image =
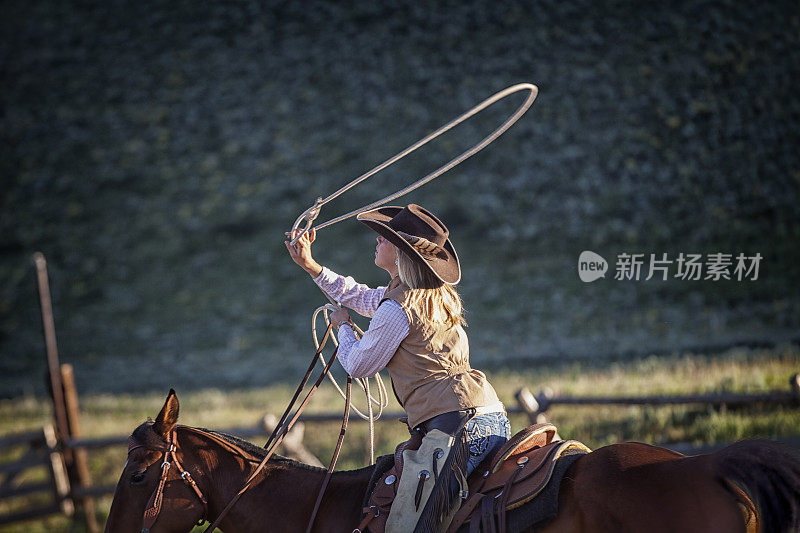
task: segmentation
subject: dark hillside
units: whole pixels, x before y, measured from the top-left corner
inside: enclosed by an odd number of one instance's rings
[[[75,364],[81,391],[249,386],[294,376],[310,356],[309,316],[325,299],[285,253],[282,234],[317,195],[325,195],[498,90],[525,80],[539,85],[541,95],[526,116],[490,148],[409,197],[439,213],[450,226],[464,266],[463,290],[475,366],[647,353],[744,342],[797,339],[800,328],[800,127],[800,17],[796,2],[693,1],[687,2],[358,2],[353,8],[338,2],[4,1],[0,32],[0,397],[42,391],[43,350],[30,254],[39,249],[48,257],[62,358]],[[401,188],[484,136],[521,101],[511,97],[341,199],[321,214],[325,220]],[[681,253],[762,255],[758,280],[643,280],[613,280],[615,258],[621,253],[666,254],[673,260]],[[384,281],[372,263],[373,235],[351,220],[322,232],[315,252],[321,262],[372,284]],[[592,249],[610,262],[606,279],[584,284],[577,275],[578,255]]]

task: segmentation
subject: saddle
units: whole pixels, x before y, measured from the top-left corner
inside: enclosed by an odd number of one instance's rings
[[[507,524],[506,512],[520,507],[538,498],[539,505],[531,504],[535,509],[536,516],[526,517],[527,523],[542,524],[556,516],[558,487],[564,472],[579,457],[592,451],[577,440],[559,440],[556,427],[551,424],[536,424],[517,433],[491,457],[486,459],[477,467],[468,480],[468,490],[461,490],[462,503],[447,531],[455,532],[468,524],[471,532],[479,530],[505,532]],[[357,530],[382,533],[402,474],[402,450],[418,448],[419,440],[412,439],[397,446],[394,465],[381,475],[375,484],[364,508],[364,519]]]

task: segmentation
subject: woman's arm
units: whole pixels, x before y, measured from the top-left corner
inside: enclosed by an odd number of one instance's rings
[[[340,304],[350,308],[363,316],[372,317],[380,302],[385,291],[385,287],[372,289],[365,285],[356,283],[353,278],[341,276],[322,266],[314,260],[311,251],[311,245],[315,240],[317,231],[313,228],[308,232],[302,235],[293,246],[288,240],[284,242],[293,261],[306,271],[323,291]],[[286,233],[287,237],[295,237],[300,230],[295,230],[292,234]]]
[[[327,294],[336,301],[362,315],[371,318],[375,313],[385,292],[385,287],[371,288],[363,284],[359,284],[351,277],[344,277],[332,271],[326,267],[322,267],[322,272],[313,281]]]
[[[368,329],[360,340],[357,340],[351,327],[345,323],[340,326],[338,338],[339,342],[338,357],[342,365],[349,374],[354,377],[366,377],[374,375],[386,366],[402,341],[409,333],[409,322],[406,313],[398,303],[392,300],[387,300],[380,305],[375,313]]]

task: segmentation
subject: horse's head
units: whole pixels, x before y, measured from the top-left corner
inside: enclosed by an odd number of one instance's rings
[[[184,454],[175,447],[175,431],[179,410],[179,403],[175,390],[170,390],[165,403],[154,422],[146,422],[138,427],[130,437],[128,458],[117,486],[105,532],[122,533],[126,532],[137,533],[149,529],[153,532],[188,532],[204,516],[205,502],[201,501],[201,492],[194,486],[192,476],[184,468],[189,466]]]

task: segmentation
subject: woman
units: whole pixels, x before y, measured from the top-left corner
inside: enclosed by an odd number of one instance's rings
[[[466,468],[467,476],[485,458],[505,442],[510,437],[510,425],[503,406],[483,373],[470,367],[467,336],[463,328],[462,302],[454,286],[461,278],[459,260],[444,224],[430,212],[414,203],[404,207],[384,207],[358,214],[357,219],[378,233],[374,264],[388,272],[391,279],[387,286],[373,289],[341,276],[318,264],[312,257],[311,246],[316,236],[313,229],[301,237],[294,246],[285,243],[293,260],[311,275],[317,285],[337,302],[372,320],[361,340],[356,339],[347,310],[343,308],[331,314],[331,322],[338,330],[339,347],[338,356],[345,370],[354,377],[370,376],[387,367],[396,396],[408,415],[409,429],[423,432],[426,438],[436,435],[464,436],[469,452]],[[398,502],[406,476],[405,468],[389,520],[396,518]],[[422,510],[419,501],[423,480],[421,476],[414,505],[418,517]],[[441,445],[432,449],[443,460]],[[439,471],[434,460],[434,478]]]

